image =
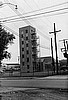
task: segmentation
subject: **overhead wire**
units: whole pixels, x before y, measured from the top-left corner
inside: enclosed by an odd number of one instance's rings
[[[62,9],[54,10],[57,11],[68,9],[68,8],[64,8]],[[55,12],[53,11],[49,11],[51,12],[46,12],[46,13]],[[36,16],[36,14],[34,15],[31,16]],[[44,14],[44,13],[40,13],[43,14]],[[39,14],[37,14],[37,15],[38,15]],[[29,17],[29,16],[28,15],[28,17]]]
[[[15,34],[15,35],[19,37],[20,36],[16,33],[18,32],[16,32],[10,28],[3,24],[2,25],[3,27]],[[40,47],[46,49],[51,49],[45,46],[40,45]]]
[[[59,11],[68,10],[68,8],[63,8],[61,9],[51,10],[51,11],[40,13],[35,14],[27,16],[23,16],[19,18],[16,18],[4,20],[2,21],[4,22],[12,20],[16,20],[21,18],[26,19],[24,18],[30,19],[28,18],[38,16],[51,13]],[[49,16],[49,15],[48,14],[48,16]]]
[[[33,9],[29,4],[29,2],[28,4],[26,0],[24,0],[27,5],[33,10]],[[49,27],[52,28],[46,24],[45,21],[44,22],[41,18],[40,20]],[[35,2],[34,2],[38,9],[40,12],[38,5],[37,6]],[[50,24],[51,24],[51,23],[50,22]]]
[[[64,3],[57,4],[52,6],[49,6],[45,8],[43,8],[36,10],[29,12],[27,13],[30,13],[42,10],[55,7],[58,6],[65,4],[67,4],[68,2],[64,2]]]
[[[32,10],[33,10],[33,9],[26,0],[24,0],[28,7]],[[45,24],[46,25],[51,28],[51,27],[46,24],[45,21],[44,21],[39,17],[41,22]],[[47,33],[46,30],[45,32]],[[35,21],[34,23],[36,23]],[[33,19],[32,18],[32,20],[33,20]]]
[[[31,9],[33,10],[33,8],[30,7],[31,6],[29,5],[28,4],[25,0],[24,0],[26,4],[28,5],[28,8],[29,6],[30,8]],[[41,32],[42,33],[39,28],[35,25],[38,29],[40,33]],[[47,37],[45,34],[46,38],[48,38],[50,37]],[[34,22],[34,24],[35,24],[35,23]]]
[[[40,45],[40,47],[46,49],[50,50],[50,48],[45,46]]]
[[[21,15],[18,10],[17,8],[15,11],[11,5],[8,5],[16,14],[20,19],[21,17],[20,18]],[[22,19],[25,23],[29,25],[29,21],[27,20]],[[10,2],[8,0],[4,0],[5,3]]]
[[[47,15],[45,17],[46,17],[57,15],[67,14],[68,12],[60,12],[62,13],[58,13]],[[17,20],[11,21],[12,20],[8,21],[0,21],[0,22],[7,23],[15,22],[22,21],[22,19]],[[38,19],[40,17],[44,17],[43,15],[38,17],[27,18],[23,19],[25,20]]]
[[[3,24],[1,25],[11,32],[17,36],[19,36],[17,32],[16,32],[10,28]]]
[[[5,25],[0,21],[5,28],[16,35],[17,36],[19,36],[18,33],[13,30]],[[17,27],[15,24],[13,25]]]
[[[68,13],[66,12],[62,12],[64,13],[59,13],[61,14]],[[56,15],[57,15],[57,14],[56,13]]]
[[[39,10],[41,13],[41,11],[38,5],[35,1],[36,0],[33,0],[33,1]],[[44,24],[48,25],[47,26],[51,28],[52,27],[47,24],[46,23],[46,22],[42,20]],[[47,20],[52,26],[52,22],[51,24],[50,20],[47,19]],[[45,15],[44,16],[45,18]]]
[[[2,23],[2,26],[8,30],[13,33],[19,37],[20,36],[16,33],[18,32],[16,32]],[[48,47],[42,46],[40,46],[41,48],[48,49]]]
[[[21,18],[20,16],[22,14],[17,10],[15,11],[9,4],[9,7]],[[44,34],[38,29],[40,35],[40,33],[42,33],[41,36],[42,36],[48,40],[50,40],[49,37],[48,37]],[[26,24],[31,25],[33,24],[31,23],[27,20],[22,19]],[[6,3],[6,1],[9,2],[8,0],[4,0]],[[34,24],[34,26],[35,26],[35,25]]]
[[[16,35],[19,36],[17,33],[18,32],[16,32],[2,23],[2,26]],[[46,49],[48,48],[47,46]],[[42,46],[41,45],[41,47],[42,47]]]
[[[0,21],[0,24],[6,29],[11,32],[17,36],[19,36],[17,32],[5,25],[3,25],[5,24]],[[0,13],[2,13],[3,16],[3,13],[1,12]],[[9,2],[9,4],[10,4],[10,3]],[[14,26],[15,26],[15,25],[14,24]]]
[[[16,32],[10,28],[3,24],[2,25],[2,26],[13,33],[17,36],[19,37],[20,36],[16,33],[18,32]],[[46,49],[50,49],[48,47],[40,45],[40,47]]]
[[[17,36],[19,36],[17,32],[16,32],[10,28],[8,26],[4,25],[5,24],[0,21],[0,24],[9,31],[16,35]],[[4,14],[2,13],[1,11],[2,15]]]
[[[33,10],[33,9],[29,4],[29,2],[28,4],[26,0],[24,0],[24,1],[31,10]],[[33,18],[32,21],[34,21]],[[46,30],[45,33],[47,33]],[[40,20],[42,21],[41,18]],[[34,23],[36,23],[35,21]],[[51,27],[50,26],[50,28],[51,28]],[[46,35],[46,37],[47,37],[47,36]]]
[[[35,14],[28,16],[24,16],[27,17],[37,16],[40,15],[47,14],[59,11],[66,10],[68,9],[68,7],[66,8],[59,9],[48,11],[50,12],[44,12]]]
[[[68,13],[68,12],[64,12],[62,13],[56,14],[52,14],[55,15],[56,15]],[[29,18],[29,20],[31,19],[35,19],[40,17],[35,17],[37,18]],[[17,21],[21,21],[22,20],[17,20]],[[52,15],[48,15],[51,16],[52,16]],[[12,21],[15,22],[16,22],[16,21]],[[26,20],[26,19],[25,18],[25,20]]]
[[[35,12],[40,11],[45,9],[52,8],[58,6],[65,4],[67,4],[68,2],[64,2],[59,4],[51,6],[50,6],[43,8],[36,10],[28,12],[21,14],[23,15]],[[17,17],[19,16],[15,15],[13,16],[6,17],[4,18],[0,18],[0,20],[8,18]]]

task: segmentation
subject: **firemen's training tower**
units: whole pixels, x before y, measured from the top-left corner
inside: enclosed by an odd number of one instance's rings
[[[27,26],[25,27],[19,28],[19,34],[20,48],[20,60],[21,72],[23,73],[27,73],[35,71],[36,67],[37,55],[37,41],[36,32],[35,28],[34,28],[31,26]]]

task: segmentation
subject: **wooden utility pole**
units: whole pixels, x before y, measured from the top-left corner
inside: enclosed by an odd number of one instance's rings
[[[53,48],[52,41],[52,37],[51,40],[51,49],[52,59],[52,63],[54,74],[55,72],[55,66],[53,54]]]
[[[57,50],[57,46],[56,37],[56,33],[61,31],[62,30],[56,31],[55,24],[54,22],[54,32],[48,32],[51,33],[49,34],[54,33],[55,46],[56,58],[56,63],[57,75],[58,73],[58,61]]]

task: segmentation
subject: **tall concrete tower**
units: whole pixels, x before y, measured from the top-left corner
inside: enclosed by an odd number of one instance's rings
[[[32,72],[36,70],[36,66],[37,56],[37,42],[36,31],[34,27],[30,26],[26,26],[26,27],[19,28],[19,34],[20,48],[20,60],[21,72],[24,73],[28,73]]]

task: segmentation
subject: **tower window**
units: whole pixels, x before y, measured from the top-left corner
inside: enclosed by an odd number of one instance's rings
[[[28,33],[28,30],[25,30],[26,33]]]
[[[28,47],[28,43],[27,42],[26,47]]]
[[[26,37],[26,40],[28,40],[28,37]]]
[[[22,44],[24,44],[24,41],[22,41]]]
[[[27,49],[27,54],[29,54],[29,51]]]
[[[24,51],[24,48],[22,48],[22,51]]]
[[[29,62],[29,58],[27,58],[27,62]]]
[[[29,69],[29,65],[27,65],[27,69]]]
[[[29,73],[29,71],[26,72]]]
[[[22,62],[23,67],[24,66],[24,62]]]
[[[24,58],[24,55],[22,53],[22,58]]]
[[[35,30],[31,30],[31,32],[35,32]]]
[[[22,37],[23,39],[23,35],[22,33]]]

